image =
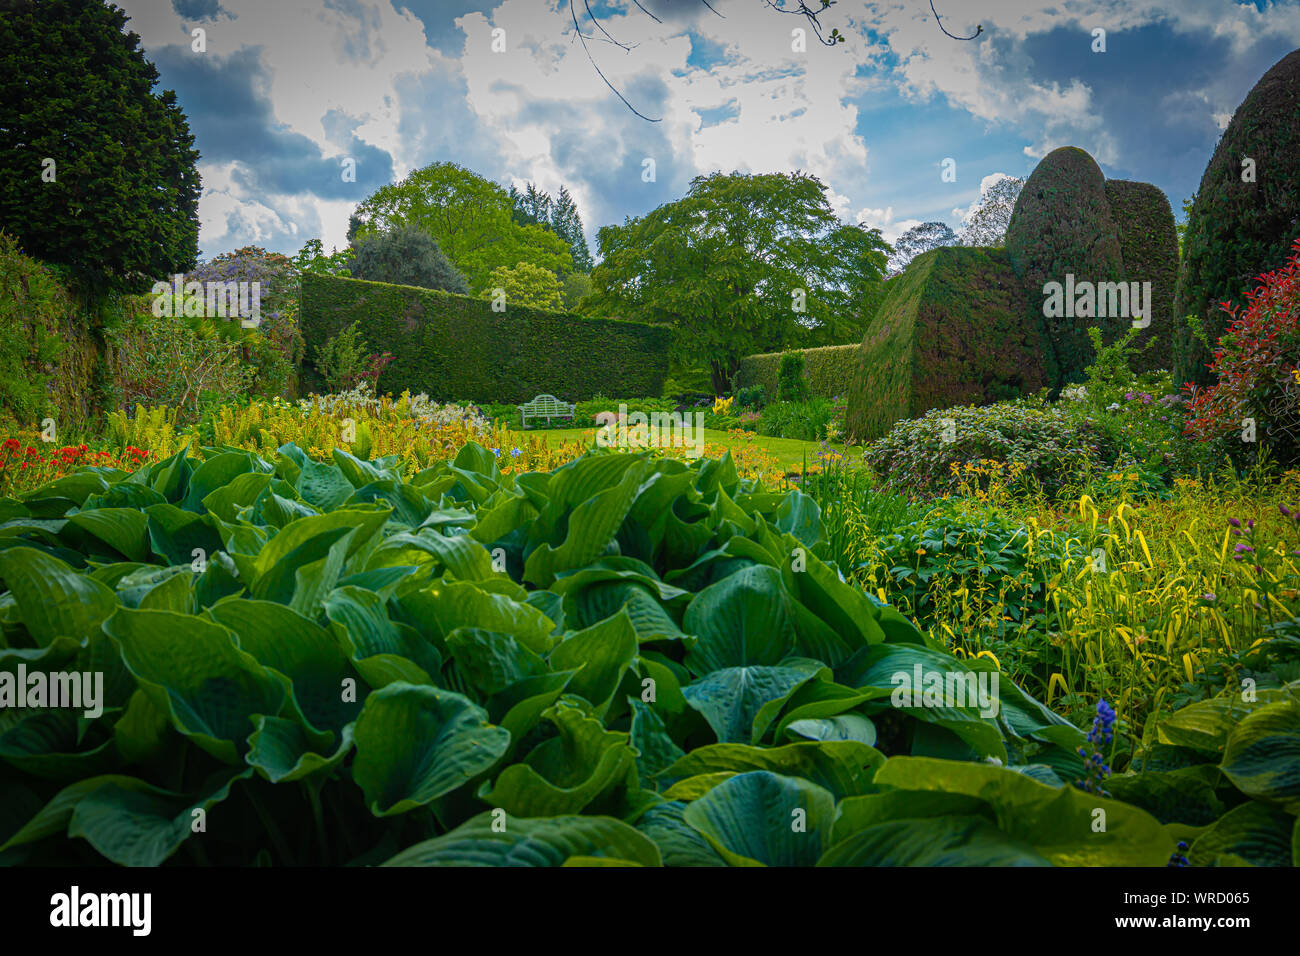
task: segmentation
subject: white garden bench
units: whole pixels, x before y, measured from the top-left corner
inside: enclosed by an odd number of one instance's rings
[[[572,418],[576,411],[576,405],[563,402],[549,394],[540,394],[528,403],[517,406],[521,410],[522,426],[526,429],[529,418],[545,418],[548,425],[553,417],[565,417]]]

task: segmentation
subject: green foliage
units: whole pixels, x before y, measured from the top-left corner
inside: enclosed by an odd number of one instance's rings
[[[516,223],[511,195],[498,185],[454,163],[441,162],[416,170],[401,182],[382,187],[358,205],[355,215],[355,239],[401,226],[416,227],[433,238],[441,250],[467,279],[471,291],[479,296],[489,289],[490,274],[494,268],[525,262],[563,275],[575,268],[567,242],[542,225]]]
[[[546,269],[521,262],[513,267],[500,266],[492,271],[489,281],[488,298],[495,298],[500,292],[504,293],[506,304],[557,312],[564,306],[564,289],[554,273]]]
[[[592,453],[548,475],[502,475],[490,451],[470,443],[454,458],[403,482],[395,457],[365,462],[337,450],[325,465],[287,444],[271,462],[250,453],[205,448],[203,460],[175,456],[130,475],[110,470],[86,472],[11,502],[0,555],[0,672],[94,670],[105,674],[101,713],[18,709],[0,737],[0,781],[9,797],[0,842],[4,863],[153,866],[186,859],[233,866],[258,857],[278,865],[412,865],[632,863],[642,865],[882,865],[917,862],[1159,866],[1178,839],[1148,810],[1065,787],[1084,735],[1001,675],[992,712],[970,699],[897,701],[897,675],[920,668],[950,686],[973,687],[996,672],[988,659],[960,660],[930,643],[899,613],[849,586],[819,555],[826,547],[818,507],[802,492],[773,493],[737,476],[730,458],[686,463],[641,455]],[[1285,762],[1295,721],[1291,709],[1263,707],[1224,733],[1223,775],[1260,807],[1290,811]],[[220,806],[222,840],[192,841],[191,808]],[[1096,806],[1108,814],[1105,834],[1090,827]]]
[[[861,348],[858,344],[801,349],[807,390],[809,395],[830,398],[847,395],[855,375]],[[789,353],[777,352],[744,357],[740,362],[735,379],[738,397],[740,392],[750,388],[760,388],[763,397],[761,402],[739,402],[743,405],[777,401],[779,374],[784,355]]]
[[[1240,302],[1260,274],[1282,267],[1292,242],[1300,236],[1300,127],[1294,119],[1300,110],[1300,53],[1299,49],[1285,56],[1262,77],[1238,108],[1218,144],[1200,182],[1185,232],[1183,265],[1175,303],[1175,316],[1197,315],[1204,327],[1205,339],[1199,343],[1191,328],[1180,326],[1175,344],[1176,380],[1210,385],[1210,347],[1227,328],[1227,317],[1217,307],[1222,301]],[[1246,158],[1254,161],[1254,181],[1244,181]]]
[[[1055,366],[1050,384],[1054,389],[1079,378],[1092,356],[1086,329],[1100,320],[1080,317],[1043,318],[1043,287],[1050,282],[1065,283],[1067,274],[1074,274],[1075,280],[1096,283],[1121,281],[1124,273],[1120,229],[1112,214],[1102,172],[1090,155],[1077,147],[1062,147],[1048,154],[1035,169],[1024,186],[1007,229],[1005,246],[1010,264],[1023,283],[1025,319],[1044,328]],[[1106,340],[1112,338],[1130,319],[1103,319]],[[1136,242],[1146,242],[1140,230]]]
[[[738,388],[735,394],[736,405],[742,408],[758,409],[767,403],[765,391],[762,385],[755,384]],[[742,370],[744,366],[742,362]]]
[[[362,340],[359,321],[355,321],[316,349],[315,365],[331,394],[345,391],[354,386],[365,370],[367,353]]]
[[[153,93],[159,74],[140,49],[138,34],[126,31],[127,15],[114,5],[82,0],[13,0],[0,18],[0,197],[0,229],[17,237],[27,253],[42,261],[66,266],[81,292],[142,291],[149,278],[192,267],[197,255],[199,180],[193,138],[173,92]]]
[[[1084,383],[1062,389],[1060,405],[1085,429],[1098,434],[1103,458],[1114,471],[1129,473],[1137,469],[1162,492],[1172,475],[1214,470],[1215,463],[1208,452],[1182,436],[1185,401],[1167,371],[1134,372],[1134,368],[1149,368],[1151,363],[1142,361],[1142,348],[1135,344],[1145,338],[1134,327],[1108,345],[1103,344],[1099,329],[1089,330],[1096,357],[1086,371]]]
[[[1075,488],[1106,468],[1100,436],[1085,422],[1081,423],[1058,405],[1047,405],[1035,400],[1020,400],[981,407],[966,406],[932,410],[919,418],[899,422],[884,436],[866,447],[865,459],[887,487],[920,496],[936,496],[956,490],[960,481],[971,479],[959,469],[994,462],[1016,467],[1007,470],[1003,476],[1054,495]]]
[[[47,381],[63,350],[61,336],[73,313],[71,300],[56,278],[36,261],[24,256],[13,238],[0,232],[0,410],[23,426],[37,425],[51,408],[51,397],[47,392]]]
[[[781,402],[800,402],[807,399],[809,391],[805,376],[805,366],[802,352],[786,352],[781,355],[777,385],[777,399]]]
[[[562,284],[563,302],[563,309],[573,314],[586,314],[583,300],[590,295],[593,287],[590,274],[585,272],[574,272],[565,276]]]
[[[318,274],[346,276],[350,275],[350,266],[352,254],[350,249],[339,250],[335,249],[327,256],[323,251],[323,245],[321,239],[312,239],[307,241],[293,259],[293,264],[299,274],[309,272]]]
[[[396,356],[379,378],[378,389],[396,394],[406,389],[426,393],[438,400],[523,403],[544,392],[575,401],[592,397],[616,381],[634,394],[659,395],[666,372],[669,330],[635,323],[582,318],[507,304],[506,312],[496,312],[489,301],[434,291],[341,278],[309,275],[303,277],[302,333],[309,346],[318,348],[353,322],[359,320],[368,351]],[[320,376],[313,366],[304,374]]]
[[[426,232],[412,226],[401,226],[385,231],[361,236],[355,241],[349,275],[362,280],[433,289],[459,294],[468,294],[469,288],[464,277],[440,250],[436,241]]]
[[[847,434],[856,440],[869,440],[885,434],[896,421],[921,416],[930,409],[991,402],[1032,393],[1050,383],[1049,352],[1037,320],[1027,316],[1022,285],[1003,250],[945,246],[918,256],[901,275],[891,281],[884,301],[867,330],[848,390]]]
[[[763,406],[758,427],[758,433],[767,436],[797,439],[805,441],[819,441],[827,438],[827,427],[837,416],[837,406],[828,398],[816,397],[805,400],[783,400]]]
[[[742,356],[797,344],[812,334],[843,342],[858,330],[883,277],[888,247],[877,231],[841,224],[836,218],[821,180],[802,174],[716,174],[694,178],[687,196],[619,226],[606,226],[597,234],[602,263],[593,270],[591,307],[626,318],[670,325],[678,331],[676,356],[685,363],[707,360],[714,394],[727,394]]]
[[[1175,330],[1173,303],[1179,272],[1179,244],[1173,213],[1167,196],[1157,187],[1150,184],[1118,180],[1106,180],[1105,191],[1113,219],[1119,228],[1125,280],[1130,283],[1152,282],[1152,313],[1149,326],[1137,337],[1139,370],[1171,369],[1172,364],[1172,346]]]

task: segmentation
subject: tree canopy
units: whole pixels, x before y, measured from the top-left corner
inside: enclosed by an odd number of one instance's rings
[[[471,289],[479,295],[488,289],[493,268],[526,262],[564,276],[573,269],[572,253],[564,240],[542,225],[517,223],[514,203],[508,190],[454,163],[438,162],[415,171],[400,182],[382,187],[357,206],[355,227],[349,231],[358,240],[367,235],[403,226],[414,226],[432,237],[451,262],[465,275]]]
[[[0,16],[0,229],[17,237],[27,254],[66,267],[84,289],[141,291],[160,276],[193,268],[197,258],[199,179],[192,133],[172,91],[153,92],[160,75],[139,47],[139,35],[124,31],[128,17],[117,7],[87,0],[10,0]]]
[[[814,176],[801,173],[752,174],[732,173],[696,177],[685,197],[597,234],[602,262],[592,272],[593,293],[585,302],[599,313],[643,321],[672,324],[678,331],[675,347],[681,359],[707,362],[714,389],[724,394],[742,356],[797,344],[845,342],[858,336],[881,284],[889,248],[876,230],[840,223],[829,203],[826,186]]]

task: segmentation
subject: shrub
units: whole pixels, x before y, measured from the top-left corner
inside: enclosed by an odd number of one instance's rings
[[[549,311],[560,311],[564,306],[564,290],[557,275],[550,270],[525,262],[521,262],[512,267],[501,266],[494,269],[490,275],[485,297],[490,299],[495,298],[499,289],[504,295],[505,303]]]
[[[352,277],[362,280],[425,288],[465,295],[470,291],[465,278],[442,252],[434,238],[415,226],[399,226],[386,231],[365,235],[355,241],[350,269]]]
[[[1265,443],[1272,458],[1284,465],[1300,463],[1300,239],[1296,239],[1285,267],[1257,278],[1259,285],[1245,296],[1247,307],[1225,302],[1221,307],[1232,323],[1220,340],[1210,367],[1218,382],[1210,388],[1196,393],[1188,410],[1187,433],[1199,440],[1217,443],[1239,459],[1254,454],[1254,441]]]
[[[1098,328],[1088,330],[1097,356],[1086,371],[1085,382],[1062,390],[1060,405],[1084,427],[1095,430],[1101,440],[1102,457],[1112,472],[1140,473],[1143,482],[1154,481],[1162,493],[1174,475],[1195,473],[1199,469],[1213,470],[1214,461],[1199,448],[1182,436],[1185,402],[1167,371],[1135,373],[1132,369],[1139,364],[1142,349],[1133,344],[1142,337],[1134,327],[1110,344],[1103,346]],[[1117,490],[1103,485],[1106,491]]]
[[[1168,197],[1152,184],[1108,179],[1105,183],[1106,197],[1119,230],[1125,282],[1152,282],[1152,313],[1149,326],[1141,330],[1135,341],[1139,351],[1135,354],[1136,370],[1147,371],[1172,368],[1172,343],[1175,333],[1173,306],[1179,272],[1179,251],[1176,225]]]
[[[766,436],[797,439],[805,441],[817,441],[827,438],[827,427],[836,416],[836,406],[829,399],[817,397],[805,401],[797,402],[776,402],[763,407],[758,428],[759,433]]]
[[[763,385],[755,385],[738,388],[735,394],[736,404],[741,408],[748,408],[752,409],[761,408],[766,402],[766,397]]]
[[[1107,341],[1130,319],[1050,318],[1043,317],[1043,288],[1047,282],[1065,283],[1067,274],[1073,274],[1077,280],[1098,283],[1122,280],[1124,267],[1119,229],[1112,215],[1101,170],[1086,151],[1073,147],[1062,147],[1048,154],[1030,175],[1018,199],[1006,233],[1006,250],[1011,265],[1024,284],[1026,321],[1043,326],[1055,365],[1050,384],[1055,388],[1079,379],[1092,355],[1086,329],[1100,322],[1104,324]]]
[[[185,277],[185,282],[257,282],[260,293],[260,324],[254,328],[243,328],[240,322],[208,317],[207,326],[218,336],[237,343],[241,360],[251,367],[252,376],[247,387],[251,393],[266,396],[294,394],[297,387],[297,369],[303,358],[304,344],[298,325],[300,290],[300,274],[292,259],[253,245],[218,255],[208,262],[201,263]]]
[[[1176,347],[1176,379],[1204,385],[1213,381],[1207,369],[1213,346],[1227,325],[1218,303],[1241,300],[1258,274],[1283,267],[1293,240],[1300,236],[1300,123],[1300,53],[1297,49],[1273,66],[1248,94],[1233,116],[1204,172],[1189,218],[1184,243],[1184,257],[1175,306],[1177,317],[1196,316],[1204,328],[1205,342],[1198,342],[1191,326],[1179,323]],[[1243,181],[1245,157],[1254,161],[1255,182]]]
[[[396,358],[378,379],[379,390],[394,393],[407,389],[424,391],[440,400],[523,403],[545,392],[572,402],[590,398],[615,382],[632,394],[657,395],[662,391],[671,329],[635,323],[584,318],[508,305],[506,312],[495,312],[488,301],[430,290],[309,274],[303,277],[302,331],[306,341],[316,348],[358,319],[369,351],[392,353]],[[320,372],[313,365],[304,372],[317,382]]]
[[[859,442],[880,437],[897,421],[922,415],[930,409],[991,402],[1031,394],[1049,383],[1049,348],[1042,337],[1038,320],[1027,317],[1022,283],[1012,269],[1003,250],[944,246],[916,257],[902,274],[891,281],[886,297],[864,336],[851,388],[846,422],[848,435]]]
[[[17,236],[29,255],[70,268],[82,293],[106,288],[140,292],[137,283],[192,266],[197,253],[199,182],[193,138],[173,91],[153,92],[160,74],[145,57],[137,34],[126,29],[128,16],[115,5],[84,0],[10,0],[0,18],[0,200],[0,229]],[[46,157],[57,161],[53,168],[43,165]]]
[[[801,402],[807,399],[809,390],[804,375],[805,365],[802,353],[795,351],[782,354],[778,375],[777,398],[779,402]]]
[[[358,321],[353,323],[318,349],[315,358],[317,368],[330,391],[345,391],[355,386],[362,378],[367,366],[367,355],[362,341]]]
[[[1039,486],[1049,494],[1059,494],[1105,469],[1101,438],[1086,422],[1079,422],[1059,406],[1049,406],[1038,400],[1019,400],[982,407],[971,406],[930,411],[921,418],[897,423],[886,436],[868,445],[863,455],[884,486],[919,496],[935,496],[955,492],[975,468],[988,469],[989,461],[1005,468],[1005,476],[1019,486]]]

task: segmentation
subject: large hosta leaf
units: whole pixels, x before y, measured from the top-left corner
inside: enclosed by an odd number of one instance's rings
[[[1056,865],[1105,866],[1163,866],[1177,843],[1163,826],[1146,812],[1113,799],[1106,799],[1069,787],[1055,788],[1000,767],[927,758],[893,757],[876,772],[875,783],[905,789],[964,794],[980,798],[994,809],[999,829],[1018,842],[1027,845]]]
[[[1236,727],[1229,738],[1221,765],[1222,772],[1244,793],[1251,797],[1268,801],[1293,814],[1300,814],[1300,704],[1295,701],[1281,701],[1255,710]]]
[[[660,866],[661,860],[658,849],[651,839],[619,820],[602,816],[555,816],[537,819],[513,817],[497,811],[489,811],[468,821],[446,835],[412,846],[387,861],[384,866],[514,866],[537,867],[561,866],[574,857],[598,857],[609,860],[622,860],[646,866]]]
[[[702,714],[721,743],[752,743],[762,732],[755,733],[755,720],[765,705],[784,699],[794,690],[815,676],[816,671],[808,668],[751,666],[747,667],[731,667],[714,671],[701,680],[684,687],[682,692],[690,706]]]
[[[376,817],[403,813],[453,791],[496,762],[509,745],[510,735],[505,729],[488,724],[486,712],[461,695],[433,687],[396,682],[369,694],[354,730],[356,753],[352,773]]]
[[[729,667],[769,667],[777,665],[795,646],[795,625],[779,570],[766,566],[751,566],[733,574],[700,592],[687,609],[683,623],[683,630],[698,637],[698,642],[687,656],[687,665],[697,673],[703,674]]]
[[[1028,845],[1009,836],[981,817],[945,816],[937,818],[896,820],[866,827],[830,849],[818,862],[817,866],[1051,866],[1050,862]]]
[[[43,647],[64,636],[80,640],[97,631],[104,620],[114,612],[118,604],[112,590],[95,580],[74,570],[58,559],[31,548],[17,547],[0,551],[0,577],[15,599],[21,620],[37,644]]]
[[[121,609],[103,625],[105,630],[119,645],[127,668],[159,709],[168,713],[176,729],[217,758],[228,763],[242,763],[239,755],[252,728],[253,715],[278,715],[285,701],[285,688],[254,657],[239,648],[234,634],[223,626],[199,618],[167,611]]]
[[[68,828],[69,837],[83,837],[100,853],[108,859],[123,866],[158,866],[172,855],[195,831],[201,818],[205,831],[208,824],[205,816],[229,796],[231,787],[237,781],[252,776],[253,770],[220,774],[208,782],[196,799],[157,789],[126,788],[112,781],[87,793],[75,804]]]
[[[625,789],[635,778],[635,751],[628,745],[628,734],[605,730],[600,721],[588,715],[584,709],[565,699],[550,708],[545,715],[557,728],[559,734],[537,746],[522,763],[512,764],[503,770],[490,789],[485,784],[479,798],[516,816],[557,816],[581,811],[598,799],[617,789]]]
[[[730,778],[687,806],[683,813],[684,821],[701,833],[730,865],[810,866],[815,864],[829,846],[835,814],[834,797],[824,789],[806,780],[757,770]]]
[[[579,670],[567,687],[569,692],[582,696],[595,706],[598,713],[602,714],[615,693],[624,674],[637,654],[638,645],[636,632],[627,611],[620,611],[608,619],[567,637],[552,650],[549,660],[552,670]]]
[[[884,755],[867,745],[853,740],[797,743],[773,748],[728,744],[711,745],[698,748],[680,758],[662,773],[662,780],[669,782],[699,775],[722,772],[743,773],[760,770],[806,779],[825,789],[838,799],[859,795],[870,791],[874,771],[886,761]]]
[[[1232,809],[1194,840],[1187,854],[1188,861],[1194,866],[1232,865],[1238,859],[1255,866],[1292,866],[1292,838],[1296,818],[1277,807],[1259,802],[1249,802]]]

